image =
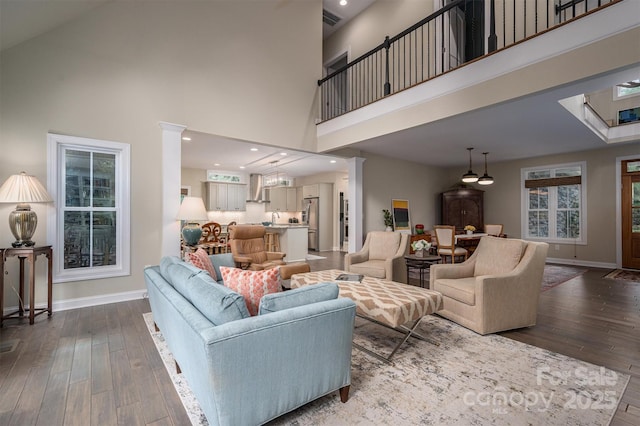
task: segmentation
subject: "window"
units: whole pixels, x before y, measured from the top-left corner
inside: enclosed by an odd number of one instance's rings
[[[623,83],[622,85],[618,85],[614,87],[614,101],[622,98],[627,98],[627,97],[640,95],[640,79],[636,79],[631,81],[627,83]]]
[[[54,208],[50,210],[48,226],[48,239],[54,249],[54,282],[61,282],[129,275],[130,271],[129,213],[130,173],[129,144],[60,135],[48,134],[48,185],[54,199]]]
[[[586,244],[586,186],[586,162],[573,164],[523,169],[522,174],[522,195],[523,201],[522,234],[525,238],[550,242]]]

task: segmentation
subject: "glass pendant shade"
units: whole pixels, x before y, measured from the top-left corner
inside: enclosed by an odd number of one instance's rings
[[[469,171],[462,176],[462,181],[466,183],[473,183],[478,181],[478,175],[472,172],[472,165],[471,152],[474,148],[466,148],[469,152]]]
[[[37,227],[37,216],[35,212],[31,210],[29,203],[46,203],[54,201],[43,186],[36,177],[27,175],[24,171],[19,174],[10,176],[3,184],[0,188],[0,203],[17,203],[16,209],[11,212],[9,216],[9,223],[10,229],[16,241],[12,243],[12,247],[30,247],[36,245],[31,239]]]

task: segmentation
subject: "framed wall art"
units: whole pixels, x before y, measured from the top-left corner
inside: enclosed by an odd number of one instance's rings
[[[408,200],[392,199],[392,212],[394,223],[394,230],[402,232],[411,233],[411,227],[409,209],[409,204]]]

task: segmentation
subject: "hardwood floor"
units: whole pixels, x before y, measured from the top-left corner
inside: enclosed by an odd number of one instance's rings
[[[25,321],[8,320],[0,330],[0,348],[17,342],[16,350],[0,353],[0,425],[189,425],[189,420],[144,324],[142,313],[150,311],[148,300],[139,300],[53,313],[53,317],[39,316],[32,327]],[[640,425],[640,284],[601,279],[607,270],[592,269],[582,275],[541,294],[537,326],[532,328],[501,333],[503,336],[610,368],[632,376],[612,425]],[[312,271],[343,267],[343,254],[336,252],[320,252],[326,259],[310,260]]]

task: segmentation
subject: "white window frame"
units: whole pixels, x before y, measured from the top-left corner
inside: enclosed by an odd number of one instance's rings
[[[48,189],[54,201],[53,208],[48,209],[47,226],[47,236],[48,244],[52,245],[54,251],[53,262],[53,279],[54,283],[97,279],[130,275],[130,145],[124,143],[48,133],[47,139],[48,171]],[[65,170],[63,152],[68,149],[73,149],[103,153],[115,154],[116,158],[115,190],[117,219],[116,224],[116,260],[115,265],[110,265],[82,268],[64,269],[64,226],[62,222],[64,217],[65,196],[63,175]]]
[[[521,169],[521,234],[523,239],[534,241],[540,241],[557,244],[568,244],[587,245],[587,239],[587,166],[586,161],[579,162],[540,166]],[[559,169],[579,166],[581,171],[580,210],[580,229],[578,238],[556,238],[556,231],[557,193],[557,187],[549,187],[549,237],[528,236],[528,223],[529,203],[528,190],[525,186],[526,176],[530,172],[555,169]]]

